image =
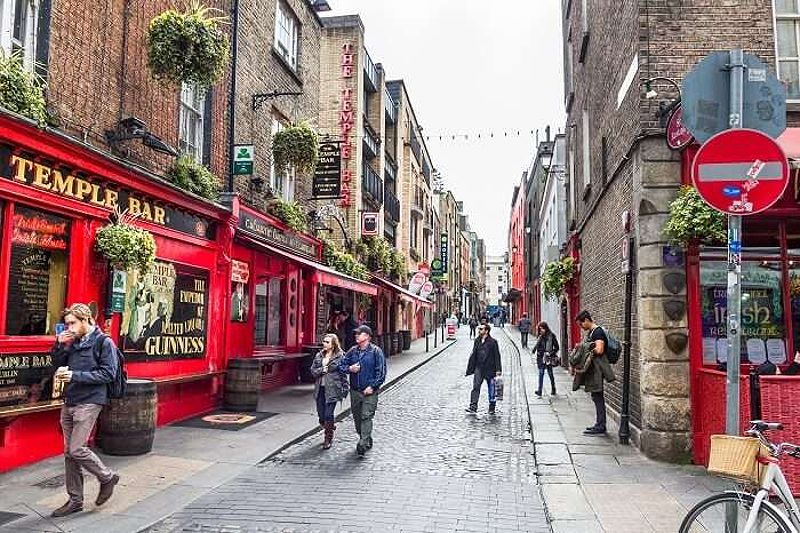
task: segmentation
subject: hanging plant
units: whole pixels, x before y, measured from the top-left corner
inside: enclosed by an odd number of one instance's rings
[[[25,68],[22,52],[18,51],[7,56],[0,51],[0,106],[10,111],[27,117],[36,121],[40,127],[44,127],[47,121],[46,102],[44,96],[44,90],[45,82],[41,77]]]
[[[151,20],[147,32],[147,41],[148,65],[155,79],[179,84],[183,82],[197,85],[202,88],[208,88],[222,78],[229,58],[230,46],[227,35],[220,29],[219,24],[227,22],[227,17],[208,16],[220,10],[205,7],[194,1],[186,12],[182,13],[174,9],[168,10]]]
[[[214,200],[218,198],[220,190],[220,180],[207,168],[201,164],[197,163],[190,155],[185,155],[178,158],[172,166],[167,171],[165,175],[172,183],[185,190],[207,199]]]
[[[568,256],[547,264],[542,277],[542,284],[544,296],[550,300],[557,300],[562,294],[567,283],[573,279],[575,272],[575,263],[572,257]]]
[[[146,230],[133,226],[132,222],[137,218],[128,214],[127,210],[123,212],[115,211],[111,216],[112,223],[97,231],[94,249],[118,269],[127,270],[134,268],[143,273],[148,272],[154,263],[156,256],[156,243],[151,233]]]
[[[296,202],[286,202],[276,197],[268,203],[267,208],[268,212],[288,225],[292,229],[297,232],[303,232],[307,230],[308,224],[306,213],[302,207]]]
[[[314,171],[317,161],[318,135],[306,122],[301,121],[297,124],[287,127],[273,135],[272,142],[272,149],[273,161],[276,172],[282,173],[287,172],[291,165],[302,174],[309,174]]]
[[[352,255],[339,249],[331,240],[323,239],[323,262],[327,265],[342,273],[361,280],[366,280],[369,276],[369,270],[359,261]]]
[[[365,237],[356,242],[355,247],[356,256],[374,272],[382,272],[389,276],[392,266],[392,256],[393,248],[389,242],[383,237]]]
[[[672,243],[686,246],[692,242],[696,242],[706,244],[723,243],[727,241],[727,220],[725,215],[708,206],[693,186],[683,185],[676,198],[670,205],[670,216],[664,227],[664,233]]]
[[[406,274],[406,259],[403,253],[393,248],[391,255],[389,271],[391,278],[402,282]]]

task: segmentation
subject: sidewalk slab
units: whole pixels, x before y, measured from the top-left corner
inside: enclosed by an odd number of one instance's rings
[[[48,517],[51,511],[65,502],[67,497],[63,486],[63,457],[58,456],[0,475],[0,511],[16,512],[27,516],[0,526],[0,532],[48,531],[92,533],[139,531],[182,508],[199,497],[307,436],[319,431],[313,393],[313,384],[298,384],[260,395],[258,410],[278,414],[237,432],[177,426],[165,426],[157,429],[153,450],[150,454],[132,457],[101,456],[108,465],[121,473],[121,480],[113,498],[100,509],[93,504],[99,486],[91,476],[86,476],[85,512],[54,520]],[[459,341],[440,343],[434,348],[432,335],[426,353],[424,337],[412,342],[411,349],[388,358],[385,389],[389,389],[403,378]],[[349,412],[349,398],[337,410],[337,415],[344,418]]]

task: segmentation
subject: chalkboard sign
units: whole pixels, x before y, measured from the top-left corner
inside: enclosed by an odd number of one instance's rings
[[[22,353],[18,354],[0,354],[0,408],[30,405],[52,401],[52,379],[55,369],[50,355],[41,353]]]

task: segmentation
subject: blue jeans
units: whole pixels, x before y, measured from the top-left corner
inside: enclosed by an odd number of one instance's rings
[[[540,393],[542,392],[544,380],[545,372],[548,374],[551,385],[551,390],[555,392],[555,384],[552,366],[544,364],[538,367],[538,387],[537,391]]]
[[[327,403],[325,399],[325,388],[320,386],[316,398],[316,404],[319,422],[321,424],[327,421],[334,421],[334,413],[336,405],[336,402]]]

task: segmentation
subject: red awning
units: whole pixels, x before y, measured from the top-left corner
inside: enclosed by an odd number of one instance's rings
[[[415,303],[423,307],[430,308],[432,307],[432,302],[422,298],[418,295],[407,290],[382,278],[373,275],[373,281],[397,293],[401,300],[411,303]]]
[[[784,152],[788,159],[800,159],[800,128],[786,128],[784,132],[776,139],[777,142]]]
[[[374,296],[377,295],[378,287],[371,283],[363,281],[341,273],[312,259],[301,257],[276,247],[271,246],[244,235],[240,232],[239,237],[251,244],[252,244],[273,254],[278,255],[301,265],[314,269],[313,279],[317,282],[327,285],[339,287]]]

